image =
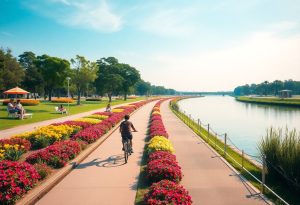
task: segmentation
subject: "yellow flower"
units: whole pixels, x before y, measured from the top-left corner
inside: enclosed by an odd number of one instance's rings
[[[174,149],[172,143],[166,138],[162,136],[154,136],[150,141],[147,148],[149,154],[150,153],[154,151],[158,151],[160,150],[164,151],[168,151],[172,153],[174,153]]]
[[[12,146],[11,145],[7,144],[4,144],[4,149],[8,149]]]
[[[152,114],[156,114],[161,115],[159,111],[156,111],[152,112]]]
[[[124,111],[124,109],[113,109],[112,112],[116,113],[120,113]]]
[[[101,120],[97,119],[84,118],[80,118],[73,121],[76,121],[85,122],[93,124],[97,124],[101,122]]]

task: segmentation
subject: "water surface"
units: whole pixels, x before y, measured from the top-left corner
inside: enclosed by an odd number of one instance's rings
[[[266,130],[272,126],[277,128],[279,127],[292,129],[296,128],[300,132],[300,108],[294,108],[278,106],[273,106],[240,102],[236,101],[233,97],[227,96],[206,96],[199,98],[193,98],[182,100],[178,102],[180,108],[195,119],[199,119],[206,124],[209,123],[213,130],[220,134],[227,133],[233,143],[246,152],[252,155],[258,155],[257,145],[261,138],[266,135]]]

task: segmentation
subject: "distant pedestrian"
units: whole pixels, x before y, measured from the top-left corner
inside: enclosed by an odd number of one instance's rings
[[[106,108],[106,112],[111,112],[111,107],[110,103],[108,103]]]

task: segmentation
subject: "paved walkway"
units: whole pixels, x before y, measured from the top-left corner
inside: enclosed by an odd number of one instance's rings
[[[225,205],[248,205],[268,204],[258,196],[251,196],[251,193],[256,193],[251,188],[241,181],[234,171],[229,168],[220,158],[216,156],[214,152],[208,148],[206,144],[202,141],[181,121],[176,117],[168,107],[168,101],[162,104],[161,111],[164,123],[175,149],[175,153],[178,161],[182,169],[184,176],[181,184],[189,191],[192,197],[194,204]]]
[[[37,127],[45,126],[53,123],[57,123],[75,119],[90,115],[96,112],[101,112],[105,110],[105,108],[102,108],[98,109],[81,113],[72,115],[65,115],[65,117],[58,118],[54,119],[48,120],[43,121],[15,127],[3,130],[0,131],[0,139],[6,138],[9,137],[25,132],[34,130]],[[135,102],[131,102],[122,104],[112,106],[112,108],[127,104],[133,103]]]
[[[100,146],[77,167],[39,201],[36,203],[40,205],[83,205],[81,204],[96,205],[129,205],[134,204],[137,187],[137,183],[140,171],[140,162],[142,157],[149,117],[155,102],[151,102],[140,109],[131,117],[131,120],[134,124],[138,132],[134,134],[134,154],[129,157],[129,161],[126,165],[124,162],[123,153],[121,149],[121,141],[119,132],[115,132]]]

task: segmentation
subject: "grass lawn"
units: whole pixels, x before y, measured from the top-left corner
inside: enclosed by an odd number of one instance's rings
[[[7,107],[1,104],[0,107],[0,130],[2,130],[13,127],[42,121],[52,119],[58,118],[67,116],[55,112],[55,106],[58,106],[62,103],[52,103],[48,101],[45,101],[36,106],[24,106],[27,113],[33,113],[32,119],[26,119],[22,120],[10,118],[8,118],[6,109]],[[99,102],[91,101],[82,101],[82,105],[78,106],[74,103],[70,104],[69,114],[71,115],[106,107],[108,100],[98,101]],[[140,97],[135,99],[128,99],[127,101],[121,100],[113,100],[111,105],[116,105],[124,103],[131,102],[139,101],[144,99],[144,97]],[[63,107],[67,108],[67,103],[65,103]]]
[[[269,97],[254,97],[242,96],[238,96],[240,97],[236,97],[236,100],[244,102],[255,103],[266,104],[270,105],[274,105],[287,106],[300,107],[300,98],[287,98]]]

